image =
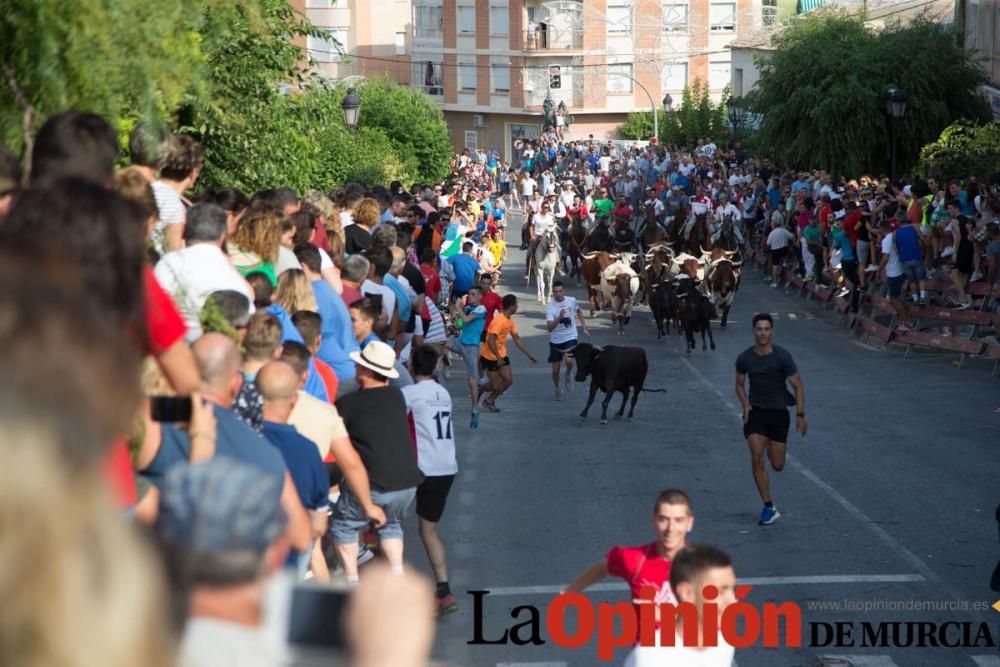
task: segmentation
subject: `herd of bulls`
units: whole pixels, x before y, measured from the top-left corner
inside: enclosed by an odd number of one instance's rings
[[[648,303],[656,323],[658,340],[669,334],[672,322],[677,333],[685,333],[688,353],[696,347],[695,333],[702,332],[702,349],[716,349],[711,329],[711,320],[721,311],[721,326],[726,327],[730,309],[741,278],[741,262],[734,259],[739,252],[720,249],[706,250],[698,257],[683,253],[676,255],[669,245],[662,243],[652,246],[644,253],[596,251],[582,256],[580,274],[587,284],[591,318],[598,310],[609,309],[620,336],[625,334],[625,327],[630,321],[633,304]]]

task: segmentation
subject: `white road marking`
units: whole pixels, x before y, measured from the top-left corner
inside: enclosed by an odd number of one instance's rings
[[[925,577],[919,574],[875,574],[873,575],[827,575],[758,577],[740,578],[737,583],[758,586],[785,585],[824,585],[870,583],[900,583],[925,581]],[[487,587],[491,596],[536,595],[555,595],[561,592],[566,586],[541,585],[537,586]],[[587,592],[620,591],[629,591],[629,586],[623,582],[609,582],[588,587]]]
[[[979,655],[977,656],[970,656],[973,661],[979,667],[1000,667],[1000,656],[994,655]]]
[[[825,655],[820,657],[819,665],[834,667],[834,665],[841,665],[855,667],[897,667],[896,663],[889,656],[879,655]]]
[[[845,497],[824,481],[789,453],[786,461],[804,476],[829,495],[855,519],[864,525],[905,561],[909,563],[929,581],[940,582],[940,577],[923,561],[891,536]],[[682,363],[710,389],[715,392],[726,407],[730,408],[733,419],[742,422],[741,410],[693,365],[684,356],[678,355]],[[947,590],[950,596],[956,599],[960,598],[949,586]]]

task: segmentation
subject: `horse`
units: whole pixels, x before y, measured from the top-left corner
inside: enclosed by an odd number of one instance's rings
[[[560,254],[557,236],[555,231],[548,231],[539,239],[532,259],[535,271],[537,286],[537,302],[543,305],[547,304],[552,295],[552,287],[557,267],[560,260]]]
[[[685,227],[690,215],[690,209],[686,206],[682,206],[677,211],[667,228],[667,240],[675,252],[683,252],[682,244]]]
[[[640,252],[647,252],[649,248],[663,240],[663,231],[655,214],[655,204],[642,206],[641,220],[637,225],[637,232],[639,236]]]
[[[595,227],[588,233],[584,243],[583,250],[585,254],[602,251],[607,252],[612,252],[614,248],[614,240],[612,232],[609,226],[607,218],[599,218]]]
[[[711,245],[712,232],[707,213],[695,215],[694,220],[687,233],[687,247],[690,254],[699,256],[704,245]]]
[[[576,277],[578,284],[581,278],[580,265],[582,261],[583,247],[587,237],[587,233],[579,213],[575,213],[570,216],[570,223],[566,242],[567,256],[570,267],[570,275]]]
[[[719,231],[713,236],[713,245],[726,251],[735,251],[741,248],[743,244],[742,239],[742,235],[737,227],[736,223],[731,216],[727,216],[723,219]]]

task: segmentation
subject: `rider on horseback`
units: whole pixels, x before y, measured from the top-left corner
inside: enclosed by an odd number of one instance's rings
[[[528,279],[530,275],[532,259],[539,242],[542,237],[550,231],[555,232],[558,239],[558,229],[554,219],[553,205],[555,197],[552,195],[548,199],[540,204],[539,212],[532,217],[529,231],[531,238],[526,256],[526,267],[525,278]]]

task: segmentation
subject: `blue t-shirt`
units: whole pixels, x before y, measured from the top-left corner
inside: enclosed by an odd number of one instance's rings
[[[214,404],[213,409],[216,419],[216,441],[214,457],[225,457],[255,466],[263,471],[280,485],[284,484],[285,464],[279,452],[266,440],[231,411]],[[162,424],[161,444],[155,457],[146,469],[139,472],[151,483],[160,487],[167,472],[176,465],[188,464],[190,456],[190,441],[187,433],[170,424]]]
[[[475,276],[479,269],[479,264],[475,259],[468,255],[464,254],[459,254],[448,258],[448,263],[451,264],[455,274],[455,280],[453,284],[453,291],[461,293],[467,292],[470,287],[475,283]]]
[[[481,342],[482,333],[484,329],[487,311],[485,306],[481,305],[474,306],[467,306],[464,308],[465,318],[462,330],[460,336],[460,343],[463,345],[479,345]]]
[[[894,234],[894,238],[900,262],[922,261],[923,257],[918,236],[919,231],[912,225],[905,225],[898,228]]]
[[[339,381],[343,381],[353,379],[356,371],[354,362],[349,357],[350,352],[360,350],[353,334],[353,329],[347,307],[343,300],[328,283],[321,279],[311,282],[317,303],[318,312],[321,317],[321,342],[316,356],[332,367]]]
[[[298,432],[293,425],[264,421],[261,433],[279,452],[288,470],[301,502],[306,509],[313,510],[324,508],[328,504],[329,476],[316,445]]]
[[[841,250],[843,261],[855,261],[856,257],[852,246],[848,237],[842,230],[838,230],[833,237],[833,248]]]
[[[304,341],[300,333],[294,325],[289,314],[283,307],[277,304],[273,304],[267,308],[267,311],[275,316],[281,324],[282,328],[282,341],[291,340],[302,344]]]
[[[411,310],[411,303],[409,295],[397,278],[388,273],[386,273],[383,279],[383,284],[391,289],[396,296],[397,308],[400,322],[404,324],[409,321]]]

